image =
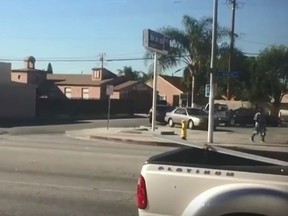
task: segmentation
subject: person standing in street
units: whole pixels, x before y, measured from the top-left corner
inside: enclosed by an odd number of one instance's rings
[[[260,134],[261,138],[261,142],[265,142],[266,130],[266,122],[265,117],[262,110],[260,109],[258,109],[258,110],[254,117],[255,125],[255,129],[251,137],[251,141],[254,142],[254,139],[256,135]]]

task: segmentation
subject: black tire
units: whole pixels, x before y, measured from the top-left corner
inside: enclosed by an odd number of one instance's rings
[[[190,130],[194,129],[194,122],[191,120],[189,120],[188,123],[188,127]]]
[[[168,119],[168,124],[170,127],[174,127],[175,124],[174,123],[172,119],[170,119],[172,118]]]

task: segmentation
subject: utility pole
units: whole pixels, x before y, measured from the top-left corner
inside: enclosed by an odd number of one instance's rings
[[[100,56],[101,67],[102,71],[104,67],[104,59],[106,55],[105,53],[101,53]]]
[[[235,34],[235,12],[237,4],[236,1],[238,0],[228,0],[228,3],[231,4],[232,4],[232,18],[231,23],[230,40],[229,58],[228,67],[228,72],[230,73],[233,69],[233,54],[234,50]],[[228,77],[227,82],[227,100],[230,100],[231,95],[231,91],[230,82],[231,82],[230,77]]]

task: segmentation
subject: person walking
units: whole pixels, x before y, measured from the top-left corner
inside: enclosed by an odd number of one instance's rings
[[[255,125],[255,129],[251,137],[251,141],[254,142],[254,139],[256,135],[260,134],[261,138],[261,142],[265,142],[266,130],[266,122],[265,117],[262,110],[260,109],[258,109],[258,110],[254,117]]]

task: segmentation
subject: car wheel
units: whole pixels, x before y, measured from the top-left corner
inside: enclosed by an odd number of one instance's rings
[[[174,125],[174,123],[172,119],[170,118],[168,121],[168,125],[171,127],[175,126]]]
[[[188,127],[190,130],[194,128],[194,122],[191,120],[189,120],[188,125]]]

